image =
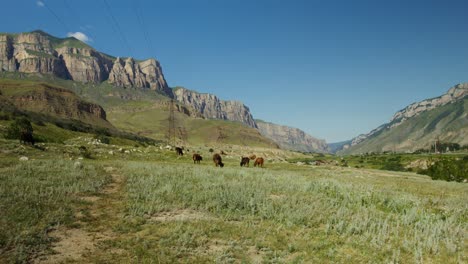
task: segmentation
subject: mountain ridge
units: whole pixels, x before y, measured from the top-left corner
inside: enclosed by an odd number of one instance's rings
[[[92,89],[103,89],[102,83],[107,83],[113,86],[128,89],[135,89],[154,90],[162,95],[177,100],[177,111],[194,118],[217,119],[238,122],[261,132],[249,108],[240,101],[228,100],[222,100],[217,95],[196,92],[182,87],[171,89],[166,82],[160,63],[155,59],[137,60],[131,57],[115,57],[98,51],[89,45],[73,37],[59,38],[40,30],[30,32],[24,33],[0,33],[0,71],[7,72],[41,75],[45,74],[63,79],[86,84],[94,84]],[[273,136],[267,130],[263,130],[263,136],[288,149],[309,152],[324,152],[327,148],[325,142],[316,139],[299,129],[274,124],[276,131],[284,131]],[[106,88],[107,94],[99,94],[105,92],[91,92],[81,89],[79,94],[89,100],[113,107],[111,112],[115,116],[121,106],[112,106],[106,103],[107,99],[114,101],[121,95],[132,101],[134,96],[127,93],[123,95],[119,92],[111,92]],[[150,99],[140,103],[140,110],[134,111],[143,115],[145,111],[157,110],[166,111],[170,108],[168,102],[161,102],[156,103]],[[92,94],[98,94],[100,99],[92,98]],[[180,103],[186,107],[179,107]]]
[[[105,81],[120,87],[131,88],[144,88],[158,91],[172,98],[172,91],[165,80],[160,63],[152,58],[140,61],[127,56],[125,60],[107,55],[96,50],[87,44],[71,37],[67,38],[58,38],[42,31],[33,31],[33,32],[9,34],[0,32],[0,70],[4,71],[49,74],[62,78],[82,82],[97,83]]]
[[[374,151],[378,152],[385,151],[414,151],[415,146],[422,148],[427,148],[430,143],[440,137],[444,140],[451,140],[455,143],[467,144],[462,138],[468,138],[468,127],[467,110],[464,102],[468,100],[468,83],[461,83],[452,87],[443,95],[413,103],[395,113],[388,123],[383,124],[366,134],[362,134],[352,139],[350,144],[343,145],[342,153],[352,153],[356,151]],[[398,135],[392,131],[399,131]],[[390,145],[383,145],[384,142]],[[403,142],[404,140],[412,142]],[[428,142],[423,142],[423,139]]]

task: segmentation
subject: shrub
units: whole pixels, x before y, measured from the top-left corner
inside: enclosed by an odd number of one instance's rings
[[[81,146],[79,147],[80,155],[83,156],[85,158],[89,159],[93,159],[92,158],[90,151],[84,146]]]
[[[444,159],[436,161],[433,165],[429,166],[427,170],[422,170],[417,173],[424,174],[430,176],[434,180],[439,180],[452,181],[463,182],[464,180],[468,180],[468,156],[464,156],[463,158],[458,160],[454,159]]]
[[[108,136],[101,134],[100,134],[96,136],[96,140],[97,139],[103,144],[110,144],[110,138]]]
[[[30,120],[24,117],[22,117],[17,119],[12,123],[10,125],[7,129],[5,137],[8,139],[17,139],[21,141],[19,142],[26,143],[30,143],[34,146],[33,129]]]

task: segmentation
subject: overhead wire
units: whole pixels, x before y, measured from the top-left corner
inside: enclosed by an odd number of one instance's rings
[[[53,11],[45,1],[46,0],[42,0],[43,5],[55,18],[59,23],[60,24],[64,27],[67,32],[70,32],[69,28],[65,22]]]
[[[147,28],[145,22],[144,24],[144,19],[140,9],[139,6],[139,0],[134,0],[133,3],[133,9],[134,11],[141,28],[143,32],[144,37],[148,51],[149,55],[150,54],[153,47],[151,40],[149,36]]]
[[[78,23],[83,31],[85,31],[87,32],[85,33],[91,37],[91,40],[95,39],[92,33],[93,32],[86,31],[86,30],[86,26],[83,24],[81,19],[80,18],[80,17],[71,6],[68,1],[69,0],[63,0],[65,4],[65,5],[69,11],[72,15],[74,17],[77,19]]]
[[[112,10],[107,0],[103,0],[103,1],[108,12],[114,24],[121,39],[126,47],[130,52],[131,53],[133,53],[131,48],[124,34],[123,33],[121,28],[118,22],[112,12]]]

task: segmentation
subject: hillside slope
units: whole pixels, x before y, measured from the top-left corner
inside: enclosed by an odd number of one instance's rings
[[[79,97],[73,92],[65,88],[45,83],[32,81],[23,81],[4,79],[0,79],[0,91],[2,103],[5,112],[13,112],[17,110],[37,113],[60,118],[76,120],[95,126],[111,128],[113,126],[106,120],[106,113],[103,108],[99,105],[85,101]]]
[[[406,151],[413,151],[420,148],[429,148],[437,139],[442,142],[451,142],[463,145],[468,144],[468,84],[460,84],[450,89],[446,94],[439,97],[412,104],[404,109],[397,112],[393,117],[390,122],[381,126],[365,135],[361,135],[353,140],[350,146],[339,153],[346,154],[372,152],[395,151],[399,152]]]
[[[177,129],[180,140],[184,142],[210,143],[217,142],[233,144],[276,147],[281,142],[290,142],[283,145],[285,149],[305,151],[314,151],[325,152],[326,147],[312,138],[308,139],[303,131],[292,129],[293,139],[277,133],[271,138],[268,133],[261,134],[249,108],[239,101],[227,101],[219,99],[216,95],[198,93],[184,88],[170,89],[166,81],[159,62],[154,59],[141,61],[128,57],[115,57],[105,54],[74,38],[58,38],[39,30],[26,33],[0,33],[0,74],[1,78],[31,81],[41,83],[33,93],[14,99],[16,105],[21,109],[33,112],[43,112],[66,118],[77,119],[90,124],[101,124],[101,120],[77,112],[76,108],[97,115],[100,110],[104,115],[99,118],[104,119],[106,111],[111,121],[118,128],[145,135],[161,140],[168,135],[168,119],[170,112],[171,98],[179,102],[174,105],[175,111],[180,115]],[[72,93],[80,98],[94,104],[73,103],[69,100]],[[39,104],[31,104],[35,99]],[[64,88],[69,91],[54,88]],[[105,125],[111,125],[106,121]]]

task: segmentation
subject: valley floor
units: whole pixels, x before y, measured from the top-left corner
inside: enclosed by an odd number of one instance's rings
[[[162,152],[148,159],[130,158],[124,156],[78,160],[74,157],[68,158],[58,150],[48,155],[52,146],[40,156],[36,150],[24,150],[31,158],[27,161],[18,161],[18,152],[13,151],[0,153],[0,262],[67,263],[323,263],[467,263],[468,185],[462,183],[435,181],[418,174],[331,166],[314,166],[267,162],[265,168],[240,168],[237,157],[226,158],[226,168],[215,168],[210,160],[203,160],[201,165],[194,165],[189,156],[177,157],[171,152]]]

